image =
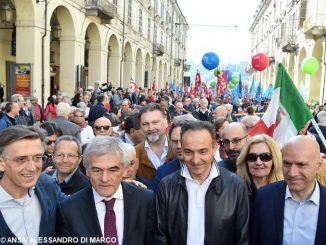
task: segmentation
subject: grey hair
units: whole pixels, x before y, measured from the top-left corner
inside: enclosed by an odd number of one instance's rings
[[[133,145],[123,142],[125,146],[127,149],[127,151],[135,151],[136,153],[135,147]]]
[[[118,154],[120,155],[122,159],[122,163],[124,167],[128,166],[129,162],[128,153],[127,147],[125,146],[123,141],[119,138],[118,137],[106,136],[96,136],[89,142],[87,148],[86,148],[84,153],[83,164],[87,170],[90,164],[90,159],[92,155],[101,156],[109,154]]]
[[[65,116],[69,115],[71,111],[71,107],[68,103],[64,102],[60,102],[57,106],[56,111],[57,109],[57,116]]]
[[[326,111],[321,111],[317,114],[318,122],[321,123],[326,123]]]
[[[24,97],[20,94],[13,94],[11,97],[11,102],[18,102],[20,97]]]
[[[65,135],[58,137],[54,145],[54,151],[56,151],[56,149],[59,143],[63,141],[74,142],[76,143],[78,149],[77,152],[78,150],[78,155],[80,156],[82,155],[82,151],[80,142],[76,137],[69,135]]]

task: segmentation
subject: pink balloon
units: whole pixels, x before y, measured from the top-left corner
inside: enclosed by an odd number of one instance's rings
[[[253,57],[251,63],[254,69],[258,71],[262,71],[266,69],[269,65],[269,58],[263,53],[259,53],[254,56]]]

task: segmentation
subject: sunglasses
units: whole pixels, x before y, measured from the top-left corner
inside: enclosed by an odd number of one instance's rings
[[[48,140],[47,143],[47,145],[50,145],[55,144],[56,141],[54,140],[55,141]]]
[[[258,155],[253,153],[249,153],[246,158],[247,161],[249,162],[253,162],[257,161],[258,157],[259,157],[261,161],[266,162],[271,161],[272,159],[272,154],[270,153],[264,153],[258,154]]]
[[[94,126],[95,130],[99,131],[103,129],[105,130],[109,130],[111,126],[95,126],[95,128]]]

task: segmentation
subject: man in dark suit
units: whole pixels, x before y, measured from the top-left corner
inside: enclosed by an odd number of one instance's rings
[[[122,181],[125,169],[129,162],[127,150],[125,144],[119,138],[104,136],[93,137],[84,154],[83,162],[86,168],[86,172],[90,179],[91,185],[64,200],[59,206],[56,231],[58,237],[78,237],[78,244],[96,244],[92,239],[103,240],[102,244],[110,244],[137,245],[152,244],[152,235],[155,225],[155,200],[153,192],[148,190],[136,187]]]
[[[80,142],[74,137],[69,135],[65,135],[58,138],[55,143],[54,147],[54,151],[53,160],[56,169],[52,175],[56,179],[57,183],[60,187],[62,192],[67,195],[70,195],[84,188],[90,184],[88,178],[80,171],[79,167],[82,157]]]
[[[59,201],[64,197],[52,178],[44,174],[41,175],[42,167],[42,156],[44,145],[44,135],[36,129],[29,129],[18,126],[14,126],[6,129],[0,134],[0,169],[2,176],[0,183],[0,235],[2,244],[31,244],[27,240],[37,239],[38,237],[49,238],[54,236],[56,216],[56,208]],[[24,239],[19,241],[19,238]]]
[[[288,244],[312,244],[319,245],[326,244],[326,237],[324,233],[324,229],[326,225],[326,188],[318,183],[316,179],[317,174],[320,173],[323,164],[320,155],[318,143],[312,137],[300,135],[292,138],[282,149],[283,166],[282,167],[285,181],[277,182],[267,186],[258,191],[254,207],[254,217],[252,235],[252,244],[256,245],[261,244],[267,245]]]
[[[81,132],[81,128],[77,125],[69,121],[68,119],[71,112],[71,108],[69,104],[65,102],[60,102],[57,106],[56,111],[57,109],[57,116],[55,120],[53,120],[57,123],[61,130],[64,136],[65,135],[70,135],[75,137],[80,141],[81,141],[80,132]]]

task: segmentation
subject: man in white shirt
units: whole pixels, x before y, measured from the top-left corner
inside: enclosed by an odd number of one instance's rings
[[[321,171],[323,162],[320,156],[320,151],[318,143],[314,138],[303,135],[292,137],[282,148],[282,154],[283,164],[282,169],[285,180],[274,183],[260,189],[257,194],[254,209],[254,214],[252,244],[256,245],[263,244],[271,245],[284,244],[303,245],[312,244],[319,245],[326,244],[326,238],[324,230],[326,225],[326,188],[317,182],[316,177]]]
[[[154,104],[152,103],[145,106],[140,112],[140,116],[141,127],[145,135],[145,140],[137,145],[136,148],[137,157],[139,160],[140,165],[137,174],[146,178],[151,181],[154,179],[156,171],[161,165],[170,161],[174,158],[172,150],[170,149],[167,134],[167,130],[168,124],[167,117],[168,113],[166,109],[159,106],[159,104]]]
[[[202,121],[194,121],[182,126],[181,131],[181,145],[183,153],[183,159],[184,163],[180,170],[164,178],[160,183],[157,193],[156,201],[157,207],[157,228],[154,235],[156,244],[168,244],[172,245],[189,244],[203,244],[207,245],[220,244],[248,244],[248,238],[247,234],[249,217],[249,210],[248,195],[246,185],[240,177],[224,169],[219,167],[214,159],[216,149],[215,130],[211,123]]]
[[[154,195],[151,191],[133,186],[122,181],[125,170],[129,163],[127,148],[119,138],[104,136],[98,136],[92,139],[85,151],[83,163],[92,186],[87,187],[74,195],[69,197],[60,204],[57,222],[57,237],[76,237],[77,241],[73,244],[93,244],[101,242],[105,244],[135,245],[152,244],[152,234],[155,224],[154,201]]]

